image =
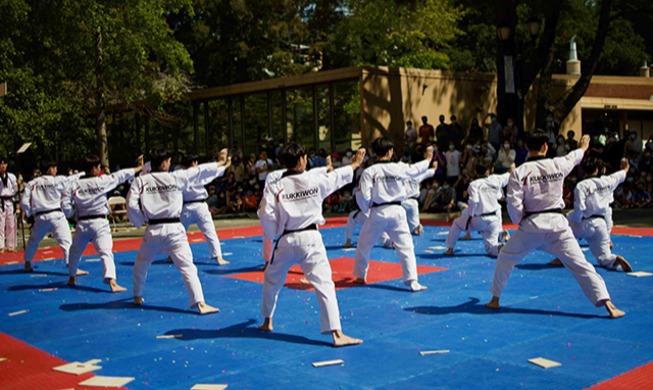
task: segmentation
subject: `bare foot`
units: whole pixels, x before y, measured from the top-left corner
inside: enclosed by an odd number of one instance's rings
[[[453,256],[454,254],[453,248],[448,248],[447,251],[446,251],[442,254],[448,256]]]
[[[198,302],[197,307],[201,315],[214,313],[218,313],[219,309],[215,307],[209,305],[202,301],[203,302]]]
[[[505,245],[506,244],[499,244],[498,247],[498,252],[500,252]]]
[[[218,263],[218,265],[223,266],[221,265],[226,265],[230,264],[230,262],[225,260],[221,257],[217,257],[217,259],[216,259]]]
[[[555,258],[555,259],[548,263],[548,265],[553,266],[563,266],[563,263],[557,258]]]
[[[301,284],[309,284],[311,283],[307,280],[309,279],[303,278],[301,278],[300,281]]]
[[[501,309],[500,308],[499,301],[499,297],[493,296],[491,300],[487,303],[486,302],[485,307],[495,310]]]
[[[352,244],[350,240],[347,240],[345,244],[344,243],[343,248],[351,248],[352,246]]]
[[[467,233],[458,240],[464,241],[471,240],[471,236],[470,232],[465,232]]]
[[[418,236],[422,234],[423,234],[424,228],[423,230],[423,225],[420,224],[415,230],[413,233],[413,234]]]
[[[447,216],[447,222],[451,223],[454,220],[459,216],[460,216],[460,213],[449,213]]]
[[[75,286],[76,284],[76,277],[69,277],[69,279],[67,283],[68,286]]]
[[[173,261],[171,257],[172,256],[168,256],[166,260],[166,263],[173,263]]]
[[[613,249],[613,245],[614,247],[612,240],[610,240],[609,248],[612,249]]]
[[[359,339],[353,338],[344,334],[341,330],[336,330],[331,332],[332,334],[334,343],[334,347],[339,347],[362,344],[363,340]]]
[[[626,313],[616,308],[613,303],[609,300],[605,300],[605,306],[610,316],[610,318],[619,318],[625,316]]]
[[[427,290],[429,288],[426,286],[422,285],[416,281],[412,281],[410,284],[410,288],[412,292],[415,292]]]
[[[624,272],[631,272],[633,271],[632,267],[626,259],[621,256],[617,256],[616,260],[615,261],[615,266],[618,265],[620,265]]]
[[[505,230],[500,234],[499,241],[508,241],[510,238],[511,237],[509,231],[507,230]]]
[[[139,306],[143,304],[144,303],[144,299],[141,297],[135,296],[134,299],[134,304]]]
[[[119,285],[117,283],[115,279],[110,279],[109,284],[112,292],[114,293],[127,291],[127,289],[126,288]]]
[[[80,270],[82,269],[77,269],[76,274],[76,276],[81,276],[88,275],[89,273],[88,271]]]
[[[360,285],[364,285],[366,284],[366,280],[362,278],[355,278],[352,283],[355,284]]]
[[[263,324],[261,324],[258,328],[259,330],[269,332],[273,331],[272,320],[271,318],[267,317],[264,320]]]
[[[17,252],[17,248],[10,248],[9,247],[8,252]]]
[[[33,272],[34,272],[34,270],[31,265],[31,262],[25,262],[24,267],[24,272],[28,273]]]

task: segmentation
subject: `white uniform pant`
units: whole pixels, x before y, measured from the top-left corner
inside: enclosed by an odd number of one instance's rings
[[[351,241],[353,237],[356,227],[364,225],[367,218],[364,213],[358,210],[350,212],[348,216],[345,232],[346,240]],[[392,247],[392,241],[387,233],[383,232],[380,236],[378,241],[381,246],[388,247]]]
[[[206,202],[184,203],[180,219],[186,230],[193,224],[197,225],[206,238],[209,249],[210,258],[215,259],[222,257],[221,245],[217,235],[214,223],[207,204]]]
[[[69,258],[69,252],[72,240],[70,229],[67,221],[62,211],[57,211],[49,213],[35,216],[33,225],[30,232],[30,235],[24,255],[24,259],[27,263],[32,261],[38,248],[40,241],[44,238],[47,233],[51,233],[54,237],[63,251],[64,261],[67,266]]]
[[[321,235],[318,231],[303,231],[285,235],[280,238],[272,261],[265,270],[261,312],[265,318],[270,318],[274,315],[279,293],[285,281],[288,271],[293,264],[299,263],[306,278],[312,285],[315,291],[320,309],[320,332],[325,333],[341,329],[339,309],[330,265]]]
[[[273,241],[263,236],[263,243],[262,258],[263,258],[265,262],[269,262],[272,258],[273,247],[274,245]]]
[[[594,305],[599,306],[606,300],[610,299],[605,282],[590,263],[585,258],[577,241],[569,228],[559,232],[532,233],[526,232],[520,229],[516,232],[502,249],[498,257],[491,289],[493,296],[500,297],[503,290],[515,266],[528,254],[534,250],[539,249],[556,256],[572,274],[575,278],[586,296]]]
[[[412,234],[420,225],[419,204],[417,200],[412,198],[408,198],[401,202],[402,207],[405,209],[409,230]]]
[[[75,276],[83,253],[88,243],[91,242],[100,256],[103,266],[103,279],[106,284],[111,279],[116,280],[116,270],[112,248],[113,243],[109,221],[105,218],[94,219],[78,221],[76,225],[76,230],[72,242],[68,267],[69,271],[69,276],[73,277]]]
[[[617,256],[611,252],[610,245],[610,236],[608,226],[606,220],[602,218],[593,218],[584,220],[579,224],[570,220],[569,223],[574,235],[578,239],[584,239],[588,242],[590,251],[597,260],[598,264],[603,267],[614,269]]]
[[[4,210],[0,209],[0,249],[4,249],[6,241],[6,248],[15,249],[17,245],[17,224],[13,201],[9,200],[0,200],[4,206]]]
[[[365,279],[368,271],[370,253],[374,243],[381,235],[385,231],[394,244],[398,256],[401,264],[404,282],[407,286],[413,281],[418,281],[418,276],[414,248],[413,239],[408,228],[406,217],[406,213],[403,207],[395,205],[385,205],[376,207],[370,209],[370,214],[360,233],[357,247],[353,273],[356,277]]]
[[[133,274],[133,285],[134,295],[138,297],[142,297],[143,292],[148,270],[154,258],[161,253],[168,255],[172,258],[174,264],[181,274],[186,289],[189,297],[191,307],[204,300],[202,288],[200,283],[196,266],[193,263],[193,257],[185,230],[181,223],[163,224],[149,225],[146,230],[138,253],[136,257]]]
[[[498,238],[502,231],[502,220],[497,214],[485,216],[474,216],[467,227],[468,213],[462,213],[459,217],[455,219],[450,230],[446,240],[446,246],[453,249],[462,231],[477,231],[483,236],[485,250],[491,257],[498,257]]]

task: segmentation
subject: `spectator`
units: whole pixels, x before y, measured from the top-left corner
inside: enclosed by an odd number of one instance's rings
[[[639,208],[643,208],[650,207],[651,203],[651,198],[650,194],[646,190],[646,184],[642,181],[638,181],[636,184],[636,189],[633,194],[633,206]]]
[[[243,197],[243,207],[245,211],[256,211],[258,207],[258,199],[256,195],[250,190],[246,192],[246,193]]]
[[[576,141],[575,137],[575,133],[573,130],[569,130],[567,133],[566,145],[567,145],[569,151],[577,150],[578,146],[578,141]]]
[[[459,150],[455,149],[454,141],[449,141],[449,150],[445,151],[446,165],[446,173],[447,179],[450,183],[454,183],[460,175],[461,171],[461,158],[462,154]]]
[[[261,190],[264,188],[265,180],[268,174],[273,168],[273,164],[272,160],[267,157],[267,153],[264,151],[262,151],[259,156],[259,158],[256,162],[255,166],[258,177],[258,183]]]
[[[502,131],[503,130],[501,124],[498,122],[496,114],[491,113],[486,116],[490,118],[490,123],[486,124],[486,126],[488,131],[487,140],[491,144],[495,151],[500,147]]]
[[[416,129],[413,126],[413,121],[406,121],[406,129],[404,135],[404,156],[410,156],[414,150],[417,143],[418,134]]]
[[[248,175],[240,157],[237,155],[232,156],[232,162],[231,166],[227,170],[227,176],[229,173],[233,173],[235,181],[238,183],[242,183],[248,179]]]
[[[627,156],[635,154],[638,156],[642,153],[643,145],[642,140],[638,136],[636,129],[631,129],[629,133],[628,138],[625,142],[624,147],[624,154]]]
[[[434,178],[440,182],[444,181],[446,177],[446,165],[447,167],[446,157],[445,153],[439,149],[437,145],[434,145],[433,150],[434,148],[434,159],[437,160],[438,164],[434,177]]]
[[[515,126],[513,118],[508,118],[505,126],[502,131],[502,141],[509,140],[513,146],[520,137],[519,129]]]
[[[449,131],[449,126],[445,122],[445,116],[440,114],[439,119],[439,123],[435,130],[435,140],[440,150],[446,151],[449,145],[450,136]]]
[[[457,121],[456,115],[451,115],[450,120],[450,124],[448,125],[449,129],[449,139],[454,142],[454,145],[457,150],[461,150],[463,141],[465,137],[465,133],[462,126]],[[436,137],[437,135],[437,129],[436,131]]]
[[[557,157],[561,157],[567,155],[570,151],[567,145],[567,143],[563,135],[558,135],[557,139],[556,140],[556,155]]]
[[[437,212],[450,212],[455,205],[456,201],[456,193],[454,188],[449,185],[451,184],[445,181],[442,186],[439,187],[431,197],[427,196],[425,203],[425,207],[426,211]]]
[[[474,118],[471,122],[468,132],[467,137],[465,143],[473,145],[480,141],[484,139],[483,128],[481,128],[479,124],[478,119]]]
[[[428,123],[428,119],[426,115],[421,117],[423,123],[419,129],[420,143],[425,146],[432,142],[435,135],[434,129],[432,125]]]
[[[503,147],[499,150],[497,160],[495,166],[495,173],[500,174],[507,172],[511,165],[515,163],[516,155],[516,151],[512,147],[512,143],[507,139],[503,141]]]
[[[211,185],[208,189],[208,194],[207,203],[212,216],[219,214],[218,196],[217,195],[215,186]]]
[[[343,155],[341,165],[343,166],[350,165],[352,161],[353,156],[353,152],[351,148],[347,148],[347,149],[344,156]]]

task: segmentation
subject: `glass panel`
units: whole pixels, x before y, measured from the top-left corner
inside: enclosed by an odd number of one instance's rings
[[[209,156],[215,156],[218,151],[222,148],[229,147],[231,145],[228,128],[229,121],[228,102],[224,99],[208,101],[209,107],[209,122],[207,138],[207,144],[204,149],[208,149],[209,153]]]
[[[304,88],[295,90],[288,90],[286,94],[287,120],[286,126],[287,134],[287,139],[303,144],[308,149],[315,148],[315,142],[313,124],[313,109],[311,88]]]
[[[268,93],[269,99],[271,118],[271,127],[270,131],[271,137],[273,137],[277,144],[280,143],[285,142],[284,126],[283,125],[282,96],[281,91],[273,91]]]
[[[334,136],[335,150],[343,154],[347,148],[355,149],[361,146],[360,115],[360,108],[359,87],[357,81],[351,81],[333,84],[332,87],[334,91]]]
[[[329,98],[329,91],[328,86],[325,85],[321,86],[316,86],[317,113],[318,125],[317,129],[318,135],[318,149],[324,149],[329,155],[332,151],[332,134],[329,116],[330,109]]]
[[[268,125],[268,116],[267,93],[261,93],[245,96],[244,118],[245,122],[245,152],[258,154],[262,149],[264,144],[266,144],[269,132]]]

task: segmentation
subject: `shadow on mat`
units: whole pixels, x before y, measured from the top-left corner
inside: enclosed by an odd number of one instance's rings
[[[253,272],[258,271],[263,272],[262,268],[263,264],[258,265],[234,269],[230,269],[226,268],[230,265],[222,266],[218,269],[214,269],[202,270],[202,272],[209,274],[220,275],[224,275],[240,273],[247,272]],[[213,263],[216,265],[218,263]]]
[[[21,268],[7,271],[0,271],[0,275],[18,275],[22,274],[27,275],[34,275],[39,274],[43,275],[62,276],[68,276],[68,272],[45,271],[41,271],[37,270],[38,268],[33,265],[35,271],[31,272],[24,272],[23,265],[21,264]]]
[[[602,316],[589,314],[585,314],[569,313],[557,311],[543,310],[525,309],[503,306],[498,310],[490,309],[479,303],[480,300],[476,298],[470,298],[470,301],[461,304],[456,306],[445,306],[441,307],[435,306],[420,306],[405,308],[404,310],[420,314],[436,315],[464,313],[473,314],[489,315],[505,313],[535,315],[557,316],[589,319],[592,318],[603,318]]]
[[[425,259],[433,259],[431,260],[440,259],[454,259],[474,257],[482,257],[494,260],[497,260],[486,253],[468,253],[456,252],[452,255],[444,255],[443,252],[445,251],[441,251],[441,253],[422,253],[417,255],[417,257]]]
[[[41,284],[27,284],[12,286],[7,289],[9,291],[17,291],[34,290],[56,288],[62,290],[62,289],[77,290],[96,293],[106,293],[111,291],[108,289],[104,290],[93,287],[79,285],[73,286],[68,286],[66,282],[51,282],[53,283]]]
[[[519,264],[514,267],[516,268],[524,270],[533,270],[538,271],[536,270],[555,269],[564,269],[564,267],[562,266],[553,266],[546,263],[532,263],[528,264]]]
[[[186,310],[169,307],[157,306],[145,303],[139,306],[133,304],[132,298],[127,298],[103,303],[78,303],[64,304],[59,306],[60,310],[67,311],[94,310],[123,310],[128,309],[157,311],[173,313],[191,314],[195,314],[199,315],[198,312],[191,310]]]
[[[250,319],[251,320],[220,329],[206,329],[206,330],[191,328],[193,329],[176,329],[166,332],[166,335],[182,335],[174,339],[181,340],[212,339],[221,338],[252,338],[268,340],[272,340],[290,343],[321,346],[332,346],[332,344],[324,341],[308,339],[307,337],[279,333],[275,331],[271,332],[265,332],[260,330],[256,327],[251,326],[256,324],[256,320]]]
[[[164,265],[166,264],[173,265],[173,263],[169,263],[168,264],[167,259],[159,259],[161,260],[156,260],[151,263],[151,265]],[[135,261],[123,261],[119,263],[120,265],[133,266],[135,265]]]

